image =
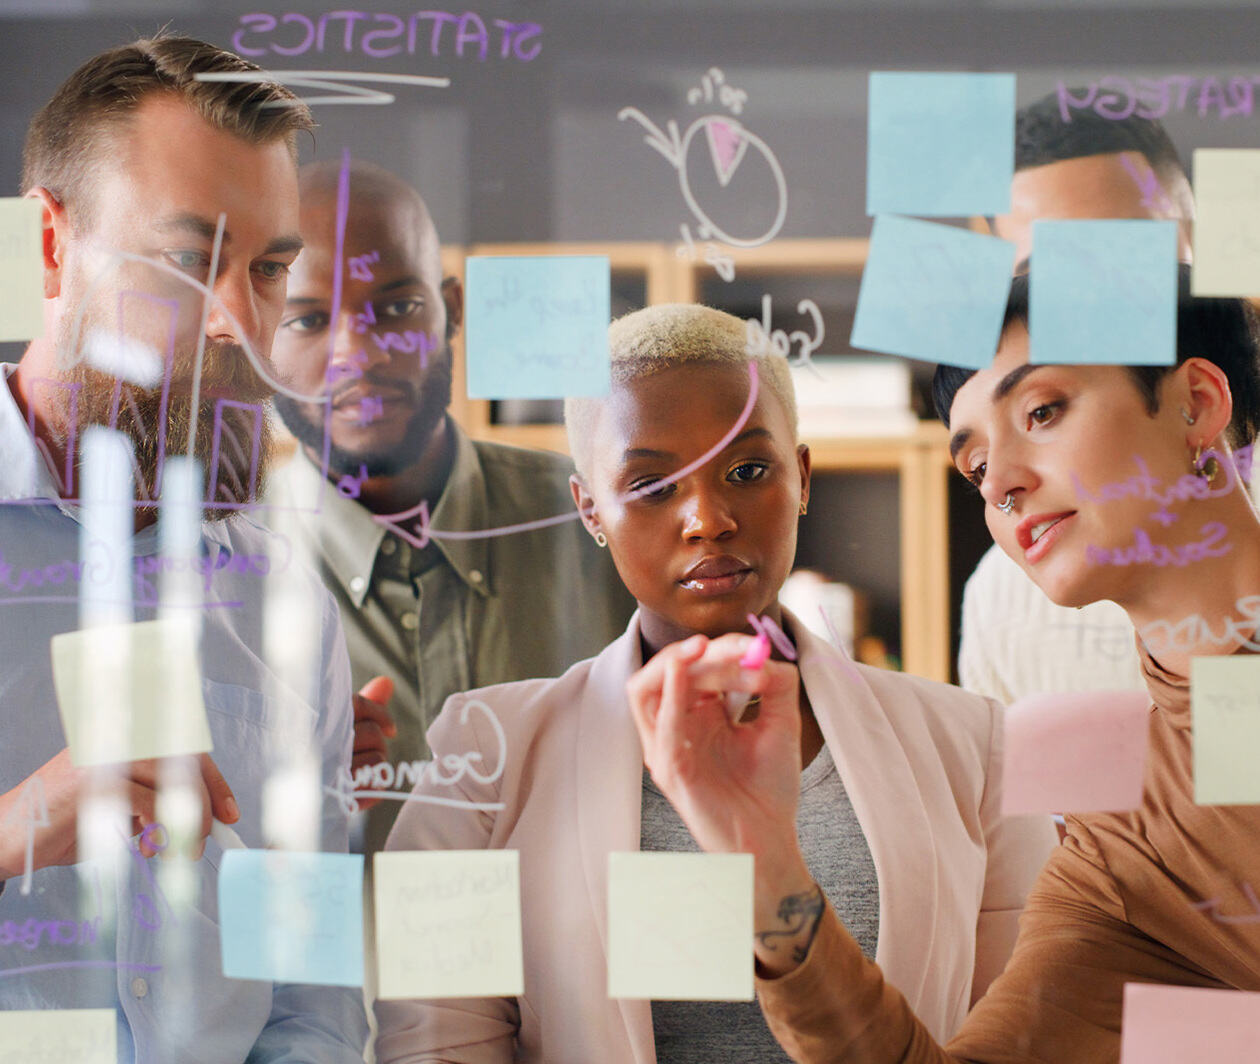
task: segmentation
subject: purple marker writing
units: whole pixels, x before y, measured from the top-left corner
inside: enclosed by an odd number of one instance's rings
[[[393,13],[344,10],[315,15],[298,12],[243,14],[232,38],[232,49],[241,55],[256,58],[272,53],[287,57],[330,53],[385,58],[399,54],[470,58],[483,62],[491,55],[501,60],[529,62],[541,54],[543,27],[538,23],[492,19],[492,30],[477,12],[418,11],[408,16]]]

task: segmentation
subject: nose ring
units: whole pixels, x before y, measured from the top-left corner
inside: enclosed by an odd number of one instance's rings
[[[997,508],[1005,515],[1010,515],[1014,507],[1014,498],[1013,494],[1008,492],[1005,497],[1002,503],[996,504]]]

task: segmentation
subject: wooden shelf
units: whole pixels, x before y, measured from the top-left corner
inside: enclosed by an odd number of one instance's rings
[[[860,274],[865,262],[869,241],[864,238],[838,238],[834,239],[800,239],[780,240],[758,248],[728,248],[723,250],[733,259],[737,277],[742,273],[802,275]],[[701,277],[713,268],[704,261],[702,253],[691,259],[687,245],[678,244],[673,247],[677,273],[674,301],[693,302],[699,300]]]

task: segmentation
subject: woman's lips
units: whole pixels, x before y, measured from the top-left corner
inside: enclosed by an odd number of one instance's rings
[[[719,595],[728,593],[739,587],[752,573],[752,567],[741,559],[731,556],[715,556],[702,559],[690,567],[679,582],[680,586],[689,591],[705,595]]]
[[[1021,522],[1017,529],[1017,539],[1025,554],[1026,561],[1031,564],[1038,562],[1049,552],[1065,532],[1066,527],[1075,515],[1073,511],[1056,514],[1045,514],[1032,516]],[[1040,526],[1050,525],[1033,540],[1034,534]]]

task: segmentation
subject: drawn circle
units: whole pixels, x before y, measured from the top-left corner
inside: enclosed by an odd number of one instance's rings
[[[729,125],[731,120],[720,114],[709,114],[696,119],[689,127],[681,143],[678,168],[680,189],[687,205],[701,226],[707,226],[713,236],[722,242],[732,246],[749,248],[763,245],[769,242],[777,235],[785,220],[787,207],[787,191],[785,179],[778,161],[771,149],[764,141],[741,125],[739,128],[749,147],[755,148],[766,159],[777,186],[779,205],[774,221],[765,233],[753,239],[740,239],[727,233],[714,223],[699,205],[690,187],[687,171],[689,152],[693,138],[700,129],[715,121]]]

